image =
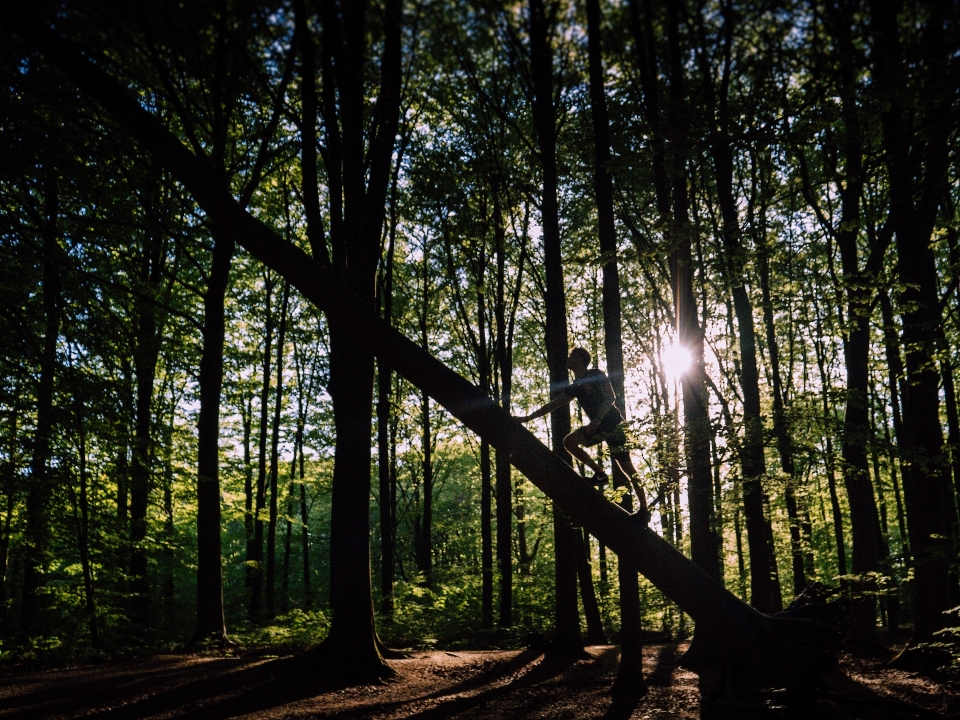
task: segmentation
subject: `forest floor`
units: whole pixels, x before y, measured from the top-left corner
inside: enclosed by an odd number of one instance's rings
[[[109,718],[114,720],[157,719],[296,718],[458,720],[584,719],[637,720],[693,719],[701,717],[697,676],[675,665],[686,644],[672,643],[646,646],[644,668],[650,692],[639,701],[613,702],[608,692],[616,674],[619,650],[615,645],[589,647],[581,658],[545,656],[540,650],[412,652],[407,658],[389,661],[398,678],[379,685],[350,686],[323,681],[303,655],[268,656],[256,652],[231,658],[190,654],[162,655],[92,665],[31,672],[0,669],[0,718]],[[842,656],[841,671],[830,676],[814,707],[792,712],[772,710],[762,713],[763,717],[811,717],[822,720],[955,717],[960,708],[960,692],[914,674],[885,668]],[[733,709],[726,717],[757,717],[743,709]]]

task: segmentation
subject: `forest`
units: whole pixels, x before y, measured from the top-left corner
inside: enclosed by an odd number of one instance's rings
[[[636,699],[646,693],[645,645],[682,643],[681,665],[698,675],[704,708],[778,689],[800,700],[842,656],[955,684],[960,658],[960,424],[955,373],[960,370],[960,5],[949,0],[158,0],[144,4],[46,0],[5,6],[0,36],[0,667],[35,669],[183,651],[230,657],[245,647],[307,659],[312,672],[353,685],[394,679],[410,651],[530,650],[579,658],[587,647],[616,643],[611,692]],[[611,476],[595,481],[563,439],[596,418],[579,400],[520,422],[569,388],[568,355],[581,347],[607,376],[626,441],[584,448]],[[628,452],[637,474],[614,461]]]

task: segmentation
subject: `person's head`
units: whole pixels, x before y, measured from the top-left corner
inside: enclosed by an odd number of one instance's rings
[[[585,349],[581,347],[575,347],[570,353],[567,362],[567,368],[577,374],[581,374],[586,371],[590,364],[592,359],[590,353]]]

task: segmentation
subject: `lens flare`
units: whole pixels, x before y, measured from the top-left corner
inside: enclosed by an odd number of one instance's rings
[[[665,371],[670,378],[680,378],[689,368],[691,364],[691,356],[689,351],[683,346],[678,343],[674,343],[663,350],[661,355]]]

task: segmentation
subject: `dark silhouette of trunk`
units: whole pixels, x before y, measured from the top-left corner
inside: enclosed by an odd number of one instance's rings
[[[309,522],[305,477],[305,465],[303,451],[302,431],[299,442],[300,454],[299,477],[299,485],[300,493],[299,497],[301,524],[301,544],[304,599],[304,608],[308,610],[312,609],[313,602],[311,576],[309,545]]]
[[[3,477],[5,506],[4,510],[3,529],[0,535],[0,620],[5,620],[7,603],[6,586],[6,575],[8,564],[13,512],[17,497],[15,481],[17,477],[18,467],[18,454],[17,449],[18,425],[21,409],[18,399],[22,396],[16,387],[14,394],[7,441],[7,456],[9,460],[4,466]]]
[[[392,374],[388,364],[377,360],[377,402],[376,406],[377,426],[379,510],[379,524],[381,547],[381,613],[388,619],[393,617],[394,605],[396,509],[394,499],[390,459],[391,455],[390,434],[391,417],[390,396]],[[390,234],[385,263],[378,284],[382,316],[389,325],[393,324],[393,292],[395,247],[397,224],[397,201],[398,165],[394,170],[390,209]]]
[[[581,531],[575,530],[574,537],[576,542],[578,583],[587,627],[586,638],[588,644],[595,645],[607,644],[594,586],[589,553],[589,536],[585,537]]]
[[[100,642],[95,593],[91,564],[88,488],[89,481],[87,467],[87,435],[83,404],[79,392],[74,390],[78,462],[78,494],[70,486],[69,491],[76,528],[78,549],[80,557],[84,591],[84,603],[91,646],[98,649]],[[5,571],[5,564],[0,566],[0,570]]]
[[[255,571],[253,566],[254,560],[254,492],[252,454],[251,448],[253,415],[253,394],[252,389],[244,389],[241,396],[240,407],[243,435],[244,486],[245,508],[244,520],[245,538],[245,587],[249,589],[253,586]]]
[[[602,19],[599,0],[587,0],[589,69],[592,123],[594,136],[594,190],[598,214],[599,248],[602,260],[602,298],[604,337],[607,373],[613,387],[617,406],[623,417],[627,418],[624,385],[624,368],[621,329],[621,303],[613,195],[613,181],[608,165],[610,161],[609,121],[607,112],[601,37]],[[618,694],[644,695],[646,690],[642,670],[642,643],[640,622],[641,612],[637,574],[625,567],[618,575],[620,583],[621,654],[617,677],[611,690]],[[633,510],[629,481],[615,460],[611,468],[615,487],[628,487],[622,506],[628,513]],[[593,635],[589,625],[590,617],[587,613],[589,635]]]
[[[689,478],[691,551],[693,561],[715,578],[721,579],[720,542],[715,515],[711,471],[710,447],[713,431],[709,416],[709,400],[704,362],[704,334],[699,322],[693,288],[691,238],[694,232],[690,224],[686,166],[689,122],[685,109],[686,102],[678,32],[679,20],[674,3],[668,5],[669,48],[664,63],[670,78],[668,108],[662,111],[656,69],[658,65],[655,40],[655,20],[647,3],[642,22],[638,0],[630,2],[631,23],[638,52],[644,112],[650,125],[664,131],[654,133],[652,167],[658,215],[668,223],[664,232],[664,244],[669,250],[669,267],[678,343],[688,350],[691,360],[690,367],[681,379],[684,423],[684,452]]]
[[[151,485],[152,463],[152,432],[154,384],[159,356],[162,326],[157,317],[157,306],[153,299],[160,285],[163,269],[163,244],[155,238],[148,236],[143,249],[139,279],[142,292],[135,296],[136,318],[135,322],[134,363],[136,378],[136,403],[130,471],[130,532],[131,618],[139,629],[149,628],[151,621],[149,609],[150,595],[146,541],[148,525],[148,502]]]
[[[493,551],[491,465],[490,447],[486,441],[481,439],[480,448],[481,518],[481,624],[482,628],[493,628]]]
[[[533,87],[533,115],[542,171],[541,222],[546,286],[545,313],[547,359],[552,399],[570,380],[566,364],[568,350],[565,296],[559,224],[556,113],[554,102],[553,54],[551,48],[552,20],[542,0],[529,0],[530,57]],[[553,522],[555,545],[555,629],[554,644],[559,649],[582,649],[577,601],[576,576],[576,545],[573,528],[561,510],[554,505]],[[552,440],[555,451],[564,457],[563,440],[571,431],[568,407],[554,410],[550,417]]]
[[[424,393],[421,398],[420,419],[421,443],[421,504],[415,541],[415,557],[417,569],[428,586],[431,581],[433,551],[432,542],[433,508],[433,460],[432,456],[433,444],[429,396]],[[428,318],[430,307],[430,278],[428,253],[424,252],[420,281],[423,295],[419,318],[420,340],[422,349],[428,352]],[[489,455],[486,469],[489,476]]]
[[[743,396],[743,430],[740,448],[740,459],[743,476],[744,515],[751,566],[751,596],[753,605],[764,612],[777,612],[783,607],[771,525],[766,512],[767,498],[762,486],[762,479],[766,474],[756,338],[752,303],[745,282],[746,256],[734,187],[734,167],[731,135],[735,132],[730,114],[728,93],[733,33],[737,16],[730,6],[724,6],[720,56],[722,71],[717,87],[702,44],[698,54],[703,77],[708,79],[704,85],[709,127],[707,133],[715,183],[716,201],[720,210],[719,234],[723,251],[722,270],[731,293],[736,318],[740,363],[739,379]],[[703,17],[698,14],[699,36],[704,38]],[[679,55],[674,64],[679,65]]]
[[[506,292],[506,259],[505,232],[499,194],[495,188],[494,193],[494,229],[496,260],[496,296],[494,307],[496,340],[494,349],[496,366],[499,374],[500,405],[506,412],[511,412],[513,364],[513,341],[516,315],[526,252],[525,238],[518,263],[516,281],[509,299],[509,316],[508,320],[508,298]],[[499,596],[498,623],[501,628],[512,627],[513,577],[512,521],[512,476],[509,458],[497,451],[495,465],[496,522],[497,527],[496,544],[497,565],[499,572]]]
[[[814,343],[821,384],[822,415],[824,424],[825,468],[827,476],[835,541],[837,552],[838,575],[843,579],[847,574],[847,566],[842,514],[836,488],[835,463],[833,444],[834,422],[829,402],[830,384],[826,369],[826,351],[824,347],[823,332],[819,309],[816,309],[816,331]],[[841,578],[841,585],[846,582]]]
[[[776,335],[770,281],[769,257],[771,250],[767,241],[766,212],[766,197],[757,213],[757,229],[755,236],[758,249],[758,266],[761,291],[763,316],[773,389],[773,429],[784,480],[784,497],[789,523],[794,594],[799,595],[807,585],[804,563],[804,548],[796,492],[796,472],[792,434],[786,410],[786,401],[781,372],[779,343]],[[759,178],[754,177],[755,185],[759,185]]]
[[[26,498],[24,540],[24,564],[21,598],[20,631],[26,633],[34,631],[43,606],[41,588],[44,584],[45,566],[50,558],[48,509],[53,492],[53,480],[49,472],[50,445],[53,426],[53,395],[57,362],[57,342],[60,330],[61,312],[61,282],[57,260],[59,248],[57,221],[59,209],[58,180],[52,163],[44,169],[44,226],[42,230],[42,300],[44,332],[42,341],[36,392],[36,418],[30,476]]]
[[[929,17],[908,43],[922,42],[925,50],[922,70],[912,60],[901,36],[913,30],[897,18],[898,4],[871,2],[870,9],[874,43],[871,54],[877,91],[883,103],[880,115],[885,161],[889,175],[890,223],[896,236],[903,346],[905,350],[906,381],[903,393],[902,438],[898,437],[903,464],[903,486],[914,565],[914,633],[900,662],[940,663],[928,650],[917,650],[916,645],[929,642],[949,620],[943,612],[957,604],[956,579],[951,577],[948,549],[952,540],[953,504],[940,420],[939,377],[936,368],[937,329],[942,321],[937,288],[937,269],[931,241],[947,177],[948,139],[952,126],[951,118],[953,95],[949,65],[953,50],[945,35],[947,5],[931,4]]]
[[[271,438],[270,477],[270,500],[267,535],[266,580],[266,606],[267,616],[271,618],[275,615],[276,552],[276,537],[278,513],[278,483],[279,465],[278,446],[283,394],[283,365],[289,296],[289,283],[284,281],[282,296],[277,346],[276,393]]]
[[[894,431],[895,443],[891,441],[889,425],[885,422],[884,426],[886,445],[888,449],[891,477],[897,508],[897,517],[900,534],[901,552],[909,563],[909,545],[906,527],[906,513],[903,506],[897,471],[903,476],[903,461],[898,449],[903,444],[903,431],[899,389],[905,378],[902,358],[900,352],[898,333],[895,325],[892,304],[886,290],[880,289],[879,296],[882,315],[885,355],[888,372],[888,384]]]
[[[267,442],[269,430],[269,402],[271,382],[272,345],[275,319],[272,306],[272,296],[276,280],[272,272],[268,271],[265,277],[265,306],[264,345],[262,358],[258,441],[258,459],[253,516],[253,545],[250,562],[252,569],[248,614],[251,621],[257,622],[261,619],[264,582],[263,521],[262,515],[266,502],[267,468]]]
[[[548,449],[484,393],[384,323],[371,306],[327,270],[240,208],[202,159],[195,156],[119,86],[46,25],[32,22],[16,7],[8,14],[11,26],[39,48],[48,62],[53,62],[77,82],[83,92],[102,105],[152,155],[163,162],[217,224],[243,245],[255,258],[279,271],[305,298],[325,311],[331,323],[363,349],[352,361],[375,354],[389,359],[395,371],[428,393],[471,430],[509,456],[512,462],[563,510],[649,580],[697,622],[697,634],[684,662],[700,674],[703,701],[755,687],[783,687],[803,693],[827,663],[834,633],[814,623],[787,617],[768,618],[735,598],[723,586],[648,529],[631,522],[624,511],[604,499],[572,470],[564,457]],[[353,653],[341,652],[338,658],[355,672],[362,655],[354,637]],[[368,638],[373,641],[372,608],[368,591],[366,606],[356,611],[368,624]],[[369,554],[355,546],[351,562],[369,567]],[[347,593],[340,580],[332,586],[334,593]],[[369,422],[369,403],[360,402]],[[371,670],[383,672],[380,661]],[[343,637],[341,648],[351,649]],[[337,597],[334,608],[345,598]]]
[[[223,351],[225,332],[224,305],[234,244],[232,238],[220,236],[215,239],[212,260],[204,302],[203,346],[199,370],[200,402],[198,425],[197,544],[198,548],[196,625],[193,638],[194,642],[209,640],[222,644],[227,641],[223,603],[220,484],[219,479],[219,422],[223,375]],[[244,452],[248,502],[252,499],[250,469],[250,418],[245,414],[243,420]],[[249,526],[251,518],[249,507],[245,519],[245,527]]]

